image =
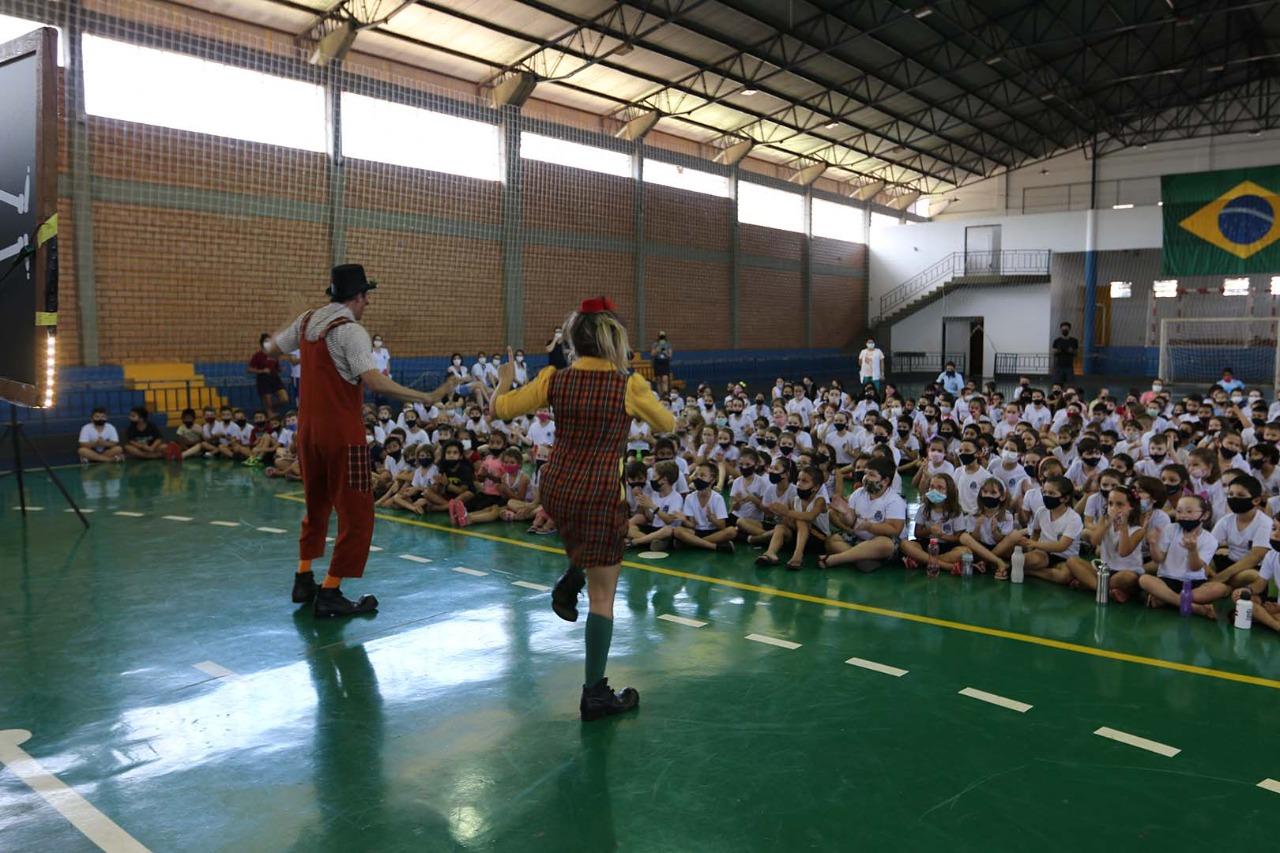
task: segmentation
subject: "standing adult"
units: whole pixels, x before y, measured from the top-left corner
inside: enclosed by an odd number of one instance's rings
[[[563,326],[576,358],[568,369],[545,368],[527,386],[511,392],[515,368],[509,359],[502,367],[490,414],[503,421],[548,406],[555,408],[556,450],[541,471],[539,495],[548,514],[554,519],[571,564],[552,592],[552,609],[565,621],[577,621],[577,598],[584,585],[588,586],[589,612],[586,624],[585,681],[580,702],[580,716],[587,721],[627,711],[638,706],[638,693],[629,687],[617,693],[608,686],[605,670],[613,627],[613,605],[627,531],[627,505],[623,497],[619,472],[633,417],[647,422],[655,433],[669,433],[676,427],[674,417],[660,404],[647,381],[638,373],[629,374],[628,336],[609,299],[603,297],[585,300]]]
[[[383,337],[379,334],[372,337],[372,356],[377,370],[385,376],[391,378],[391,355],[384,342]],[[386,403],[386,398],[379,394],[375,394],[374,401],[377,406]]]
[[[661,394],[669,394],[671,379],[671,362],[673,354],[673,349],[667,338],[665,331],[660,331],[658,336],[651,349],[652,364],[655,382]]]
[[[254,353],[249,362],[247,372],[255,374],[257,390],[262,406],[268,418],[276,417],[275,402],[287,407],[288,395],[280,375],[280,361],[268,354],[267,349],[272,336],[264,332],[260,337],[259,350]]]
[[[1054,382],[1064,386],[1068,384],[1074,375],[1074,361],[1079,348],[1079,342],[1071,333],[1072,325],[1065,321],[1060,324],[1060,335],[1052,343],[1054,363]]]
[[[556,328],[546,347],[549,365],[558,369],[562,370],[568,367],[567,354],[565,350],[563,332],[562,328]]]
[[[301,469],[306,505],[299,542],[299,562],[291,593],[294,603],[312,603],[316,617],[346,616],[376,611],[378,600],[370,594],[351,602],[339,590],[342,579],[362,577],[369,552],[373,526],[373,499],[369,457],[362,415],[364,387],[406,401],[433,404],[449,393],[453,381],[428,394],[399,385],[377,370],[368,333],[359,323],[376,283],[367,279],[362,265],[348,264],[332,268],[328,304],[304,313],[268,341],[264,351],[271,355],[299,349],[305,387],[300,397],[299,428],[294,442]],[[318,588],[310,567],[313,559],[323,556],[330,514],[335,509],[338,516],[338,534],[328,572]]]
[[[859,372],[860,376],[859,383],[864,386],[870,382],[875,388],[878,395],[881,390],[884,377],[884,353],[876,347],[874,339],[868,337],[865,347],[859,354]]]
[[[957,370],[954,361],[947,361],[944,365],[944,370],[938,376],[935,382],[939,384],[945,392],[957,399],[964,390],[965,382],[963,375]]]

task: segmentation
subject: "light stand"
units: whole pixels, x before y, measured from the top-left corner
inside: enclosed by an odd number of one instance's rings
[[[23,429],[24,425],[17,420],[16,405],[10,404],[10,423],[0,435],[0,443],[6,435],[11,438],[14,472],[17,482],[20,508],[25,518],[27,511],[21,445],[24,440],[38,460],[41,466],[61,493],[68,505],[75,513],[85,528],[89,528],[89,522],[71,496],[48,464],[37,446],[26,434]]]

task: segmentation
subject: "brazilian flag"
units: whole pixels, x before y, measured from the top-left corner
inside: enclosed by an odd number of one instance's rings
[[[1162,176],[1163,220],[1163,273],[1172,276],[1225,274],[1280,273],[1280,166]]]

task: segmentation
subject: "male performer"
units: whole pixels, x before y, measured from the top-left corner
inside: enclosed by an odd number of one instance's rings
[[[362,265],[350,264],[332,268],[328,305],[306,312],[264,345],[269,355],[300,349],[303,385],[298,414],[299,426],[295,441],[305,489],[306,511],[301,527],[299,564],[292,591],[293,603],[311,603],[318,618],[374,612],[378,603],[374,595],[364,595],[354,602],[343,596],[339,587],[342,578],[362,577],[370,546],[374,516],[369,454],[361,412],[365,384],[376,393],[430,405],[445,397],[453,387],[452,379],[430,394],[399,385],[376,368],[369,335],[359,323],[376,283],[367,279]],[[330,510],[337,510],[339,531],[326,577],[318,590],[311,569],[312,560],[324,554]]]

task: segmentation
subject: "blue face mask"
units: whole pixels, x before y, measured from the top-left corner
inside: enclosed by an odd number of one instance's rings
[[[925,496],[928,501],[933,504],[941,504],[946,500],[946,496],[944,493],[934,490],[929,490]]]

